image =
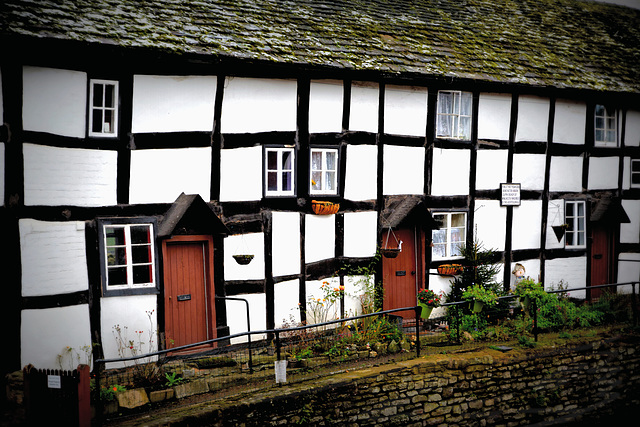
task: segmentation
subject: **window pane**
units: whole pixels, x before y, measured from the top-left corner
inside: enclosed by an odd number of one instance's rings
[[[148,225],[142,225],[140,226],[131,226],[130,230],[131,236],[131,240],[132,244],[150,243],[150,229]]]
[[[151,263],[151,249],[149,245],[141,245],[139,246],[132,246],[132,262],[136,264],[145,263]]]
[[[640,160],[632,160],[631,167],[632,171],[635,172],[640,172]]]
[[[91,131],[94,132],[102,132],[102,126],[103,122],[102,115],[102,110],[96,109],[98,110],[92,110],[92,116]]]
[[[596,129],[603,129],[604,127],[604,118],[602,117],[596,117],[596,121],[595,125]]]
[[[440,92],[438,95],[438,114],[451,114],[453,111],[453,94],[448,92]]]
[[[277,172],[271,172],[267,173],[267,187],[268,191],[277,191]]]
[[[459,122],[459,127],[458,136],[463,139],[468,140],[472,139],[471,138],[471,118],[469,117],[460,117]]]
[[[575,204],[577,208],[577,215],[583,217],[585,213],[584,212],[585,204],[581,202]]]
[[[463,227],[467,224],[465,224],[465,219],[466,215],[464,214],[452,214],[451,217],[451,226],[454,227]]]
[[[573,217],[574,215],[574,204],[572,203],[566,203],[565,208],[566,209],[565,216],[568,217]]]
[[[435,230],[432,232],[442,232],[443,230],[447,225],[447,217],[448,216],[435,214],[433,217],[434,220],[437,224],[440,229],[441,230]]]
[[[604,131],[602,130],[596,130],[595,135],[595,140],[598,141],[604,141]]]
[[[326,175],[327,179],[326,180],[326,190],[335,190],[336,173],[334,172],[327,172]]]
[[[598,116],[603,116],[604,114],[604,106],[602,105],[596,105],[595,110],[595,114]]]
[[[288,171],[292,170],[292,161],[293,153],[290,151],[286,151],[282,152],[282,165],[283,170],[288,170]]]
[[[114,103],[115,93],[114,95],[115,89],[115,85],[105,85],[105,101],[104,106],[107,107],[113,108],[115,106]]]
[[[460,114],[462,115],[471,116],[472,108],[472,94],[469,92],[462,92],[461,97],[462,97]]]
[[[462,254],[461,249],[463,245],[462,243],[453,243],[452,245],[451,252],[450,256],[461,256]]]
[[[315,190],[321,190],[322,188],[322,172],[313,172],[312,175],[312,189]]]
[[[106,227],[105,232],[107,239],[107,245],[112,246],[121,245],[125,245],[125,237],[124,228],[118,227]]]
[[[93,86],[93,106],[96,107],[102,107],[103,105],[103,85],[101,84],[95,83]]]
[[[609,142],[616,142],[616,131],[614,130],[608,130],[606,133],[606,141]]]
[[[104,123],[102,128],[101,131],[105,133],[113,133],[114,131],[114,118],[113,111],[111,110],[105,110],[104,113]]]
[[[323,153],[315,151],[317,152],[312,152],[311,157],[311,162],[312,170],[321,170],[322,168],[322,154]]]
[[[141,266],[133,266],[133,283],[136,284],[153,283],[152,276],[152,269],[150,265],[145,265]]]
[[[445,229],[442,229],[438,230],[433,230],[432,233],[432,240],[435,246],[436,243],[437,244],[446,243],[446,231]]]
[[[291,172],[283,172],[282,175],[282,191],[291,191],[292,189],[292,184],[291,180],[292,174]]]
[[[112,266],[122,266],[126,265],[126,247],[108,247],[107,250],[107,265]]]
[[[443,258],[446,257],[446,250],[445,252],[446,245],[444,244],[434,244],[433,248],[432,249],[432,255],[435,259],[435,257],[439,257]]]
[[[565,235],[565,242],[566,246],[573,246],[574,244],[574,233],[572,232],[566,232]]]
[[[334,152],[327,152],[326,155],[327,169],[330,170],[336,170],[336,153]]]
[[[452,136],[452,126],[451,122],[453,118],[449,116],[437,116],[437,136],[442,136],[446,137],[448,136]]]
[[[277,170],[277,164],[278,166],[277,159],[277,155],[278,153],[274,151],[268,151],[267,154],[267,169],[270,170]]]
[[[112,286],[115,285],[127,285],[127,278],[126,267],[120,267],[116,268],[108,268],[107,272],[108,274],[108,285]]]

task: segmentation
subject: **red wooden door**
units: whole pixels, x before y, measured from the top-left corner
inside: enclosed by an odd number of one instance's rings
[[[396,238],[402,242],[402,250],[396,258],[383,258],[383,279],[384,295],[383,310],[406,307],[412,307],[416,305],[417,283],[419,274],[416,254],[415,235],[413,229],[400,229],[394,231]],[[415,319],[415,312],[411,311],[401,311],[393,314],[401,316],[405,319]],[[389,247],[393,243],[389,240]]]
[[[163,242],[165,309],[165,333],[166,349],[203,341],[215,338],[213,292],[213,246],[212,239],[207,236],[179,236]]]
[[[592,223],[592,230],[591,257],[591,286],[607,284],[614,282],[613,272],[613,253],[614,249],[613,242],[613,235],[611,227],[597,223]],[[592,299],[597,299],[604,292],[603,288],[590,290],[590,295]],[[605,288],[608,290],[613,288]]]

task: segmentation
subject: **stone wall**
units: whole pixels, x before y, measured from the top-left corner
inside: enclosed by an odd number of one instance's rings
[[[351,372],[317,380],[311,384],[293,384],[238,400],[193,409],[189,415],[183,413],[178,423],[190,424],[203,421],[209,425],[286,425],[293,424],[318,425],[499,425],[563,424],[580,421],[603,420],[640,407],[640,354],[637,337],[618,337],[566,346],[524,351],[516,349],[505,352],[490,349],[461,355],[441,355]]]

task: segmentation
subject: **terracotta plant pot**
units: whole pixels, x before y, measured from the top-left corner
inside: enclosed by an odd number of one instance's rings
[[[437,267],[438,274],[448,276],[453,276],[461,273],[463,269],[461,265],[459,264],[444,264]]]
[[[326,215],[335,214],[339,211],[340,205],[339,203],[335,203],[327,201],[322,201],[312,200],[312,209],[315,214],[320,215]]]

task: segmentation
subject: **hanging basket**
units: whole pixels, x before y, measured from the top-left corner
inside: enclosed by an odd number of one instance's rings
[[[558,242],[560,242],[564,236],[566,231],[568,227],[568,225],[564,224],[562,225],[553,225],[552,228],[557,238]]]
[[[335,203],[327,201],[322,201],[312,200],[312,209],[315,214],[320,215],[328,215],[335,214],[339,211],[340,205],[339,203]]]
[[[426,305],[428,304],[421,303],[419,302],[418,304],[421,308],[421,312],[420,317],[423,319],[427,319],[430,317],[432,310],[433,312],[433,307]]]
[[[484,306],[484,303],[481,301],[475,300],[471,302],[472,311],[475,313],[479,313],[483,310]]]
[[[448,276],[454,276],[459,274],[462,273],[463,269],[462,265],[458,264],[444,264],[439,266],[438,265],[437,270],[439,275]]]
[[[385,248],[380,250],[383,256],[387,258],[396,258],[402,250],[398,248]]]
[[[250,254],[240,254],[236,255],[233,255],[234,260],[239,264],[242,265],[246,265],[250,263],[254,257],[254,255]]]

